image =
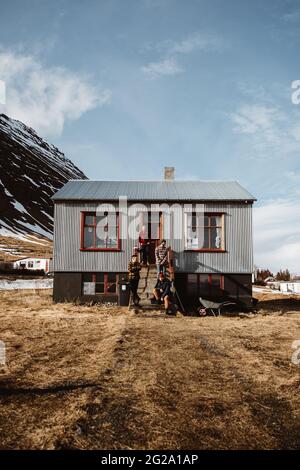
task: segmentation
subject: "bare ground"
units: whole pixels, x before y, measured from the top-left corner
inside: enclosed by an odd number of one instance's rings
[[[292,342],[300,338],[300,308],[298,299],[261,297],[262,310],[258,315],[226,318],[167,317],[155,311],[137,315],[119,307],[79,306],[68,304],[52,304],[49,291],[0,292],[0,339],[6,343],[7,365],[0,370],[0,449],[257,449],[300,448],[300,365],[291,364]]]

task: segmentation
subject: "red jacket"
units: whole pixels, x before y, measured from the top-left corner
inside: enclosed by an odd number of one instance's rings
[[[149,239],[145,237],[146,233],[145,231],[141,231],[139,235],[139,241],[140,245],[147,245],[149,241]]]

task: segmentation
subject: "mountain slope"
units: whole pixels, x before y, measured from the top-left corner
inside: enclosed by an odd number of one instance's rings
[[[38,136],[36,132],[19,121],[14,120],[1,113],[0,118],[0,235],[4,236],[25,237],[35,234],[51,238],[53,229],[53,204],[50,197],[70,179],[86,179],[84,174],[54,146],[49,144]]]

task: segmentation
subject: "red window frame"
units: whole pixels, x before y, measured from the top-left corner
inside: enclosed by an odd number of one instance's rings
[[[200,276],[206,276],[208,277],[209,291],[207,294],[209,297],[213,297],[212,277],[213,276],[220,276],[220,282],[219,289],[224,292],[224,275],[216,273],[212,273],[208,274],[204,273],[188,273],[187,278],[187,285],[188,283],[188,275],[191,274],[197,276],[197,291],[199,295],[202,295],[200,289]],[[187,292],[188,290],[188,285],[187,287]]]
[[[224,233],[225,235],[224,224],[225,214],[223,213],[205,213],[204,216],[209,218],[209,225],[203,227],[205,228],[209,228],[209,245],[210,243],[210,229],[213,228],[220,228],[222,233],[221,246],[220,248],[212,248],[208,247],[198,248],[192,249],[194,248],[186,248],[185,246],[185,251],[200,252],[225,252],[225,240]],[[221,217],[221,225],[211,225],[211,217],[217,217],[217,216]],[[185,244],[186,242],[186,235],[190,226],[186,224],[185,231]],[[193,215],[196,213],[194,212],[191,214]]]
[[[119,281],[119,275],[115,273],[85,273],[92,276],[92,281],[90,282],[95,282],[96,284],[96,275],[99,274],[103,274],[104,276],[104,282],[103,280],[104,288],[104,292],[99,293],[95,292],[94,296],[103,296],[103,295],[107,296],[118,295],[118,290],[117,286]],[[108,289],[113,282],[108,281],[108,275],[110,274],[115,274],[116,278],[115,285],[116,283],[116,291],[114,292],[109,292]],[[84,273],[82,277],[82,295],[84,295],[83,293]]]
[[[120,228],[120,219],[119,214],[120,213],[116,212],[117,239],[117,247],[114,248],[110,247],[102,247],[100,248],[95,246],[96,234],[96,229],[97,225],[95,221],[94,224],[85,224],[86,217],[91,216],[96,217],[96,213],[95,211],[82,211],[81,214],[81,225],[80,248],[81,251],[101,251],[112,252],[121,251]],[[84,237],[85,227],[94,227],[94,247],[84,247]]]

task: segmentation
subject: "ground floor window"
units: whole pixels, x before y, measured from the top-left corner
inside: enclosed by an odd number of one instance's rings
[[[117,289],[118,275],[115,273],[83,273],[82,280],[82,295],[109,295],[117,293]]]
[[[187,274],[187,292],[189,296],[194,297],[221,297],[224,293],[224,279],[222,275],[218,274]]]

